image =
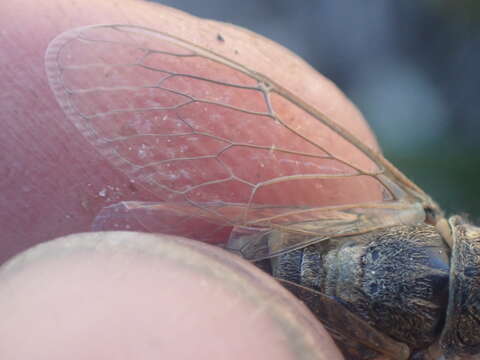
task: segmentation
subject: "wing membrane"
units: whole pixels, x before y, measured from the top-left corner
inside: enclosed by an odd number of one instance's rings
[[[344,355],[349,358],[359,359],[366,358],[378,358],[382,355],[388,358],[398,360],[410,358],[410,351],[407,345],[398,342],[381,333],[359,317],[349,311],[340,304],[337,299],[332,298],[314,290],[282,279],[277,279],[284,286],[304,302],[322,323],[336,341],[340,348],[344,351]],[[371,353],[367,349],[377,352],[376,357],[371,357]]]
[[[249,259],[268,256],[347,231],[358,233],[399,222],[421,222],[425,215],[422,207],[433,204],[427,196],[380,156],[358,141],[352,135],[269,79],[234,62],[180,39],[150,29],[126,25],[103,25],[70,30],[53,40],[46,54],[46,67],[50,85],[64,112],[80,132],[110,163],[160,199],[160,204],[119,203],[116,209],[123,208],[123,219],[133,215],[148,231],[153,231],[156,223],[145,215],[169,212],[189,218],[202,219],[211,226],[211,241],[225,234],[225,229],[254,229],[259,233],[239,247],[257,249],[267,246],[260,233],[273,230],[301,234],[289,243],[268,251],[251,250],[244,253]],[[94,228],[106,228],[108,209],[97,217]],[[166,226],[169,233],[181,233],[179,222]],[[233,248],[239,248],[233,235]]]

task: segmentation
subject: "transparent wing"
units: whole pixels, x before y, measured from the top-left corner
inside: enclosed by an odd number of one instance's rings
[[[359,359],[370,358],[378,358],[382,355],[388,359],[393,359],[398,360],[410,358],[410,350],[407,345],[396,341],[381,333],[359,317],[352,313],[342,305],[335,299],[328,296],[317,291],[283,279],[277,279],[280,283],[305,303],[330,333],[344,354],[346,358]]]
[[[156,196],[160,203],[120,203],[103,210],[95,221],[94,227],[101,230],[111,219],[120,221],[132,216],[147,230],[185,235],[180,229],[191,228],[185,221],[171,221],[162,227],[162,220],[166,215],[185,219],[196,219],[204,224],[200,238],[207,241],[216,241],[234,228],[230,246],[252,258],[269,256],[331,236],[343,229],[342,233],[358,233],[400,222],[420,222],[426,217],[422,207],[434,205],[426,195],[379,155],[373,152],[345,130],[272,81],[236,63],[183,40],[150,29],[127,25],[101,25],[76,29],[63,33],[51,42],[46,54],[46,70],[50,85],[62,109],[78,130],[110,163]],[[273,229],[303,235],[290,237],[286,244],[278,243],[274,251],[264,235]],[[250,237],[237,236],[243,231],[249,232]]]

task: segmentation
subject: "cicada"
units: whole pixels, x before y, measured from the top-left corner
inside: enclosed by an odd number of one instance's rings
[[[472,356],[480,352],[480,230],[457,216],[447,219],[433,200],[377,152],[369,148],[346,129],[271,79],[237,62],[180,38],[144,27],[128,25],[97,25],[66,31],[53,40],[46,53],[46,70],[51,88],[66,116],[82,136],[114,167],[125,174],[131,183],[149,191],[158,201],[114,201],[99,212],[92,225],[92,230],[127,229],[135,223],[147,231],[183,235],[209,242],[225,241],[225,248],[261,266],[306,303],[331,334],[347,358],[369,359],[379,357],[401,359],[443,356],[447,359]],[[228,38],[217,36],[217,40],[228,46]]]

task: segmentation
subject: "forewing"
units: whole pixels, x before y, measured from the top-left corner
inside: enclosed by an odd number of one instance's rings
[[[115,205],[135,210],[137,219],[145,225],[144,214],[164,213],[168,208],[175,208],[175,213],[203,219],[216,227],[213,237],[225,236],[224,230],[234,227],[267,231],[271,228],[306,230],[317,235],[331,228],[333,213],[340,214],[340,220],[353,208],[355,213],[355,227],[366,231],[372,227],[371,220],[361,216],[362,209],[373,208],[386,209],[385,214],[415,213],[407,221],[416,221],[424,216],[418,199],[391,172],[380,156],[374,153],[320,113],[268,79],[234,62],[180,39],[149,29],[126,25],[105,25],[75,29],[62,34],[51,42],[46,55],[46,68],[51,87],[64,112],[84,137],[114,166],[158,198],[159,204],[136,203],[132,206]],[[377,227],[392,221],[381,221],[383,210],[378,210]],[[108,211],[95,220],[98,229],[106,218]],[[266,246],[261,236],[254,236],[251,241]],[[294,247],[301,246],[308,241],[299,239]],[[170,233],[176,233],[174,225],[170,224]]]

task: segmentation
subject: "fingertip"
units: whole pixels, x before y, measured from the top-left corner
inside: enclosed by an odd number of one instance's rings
[[[119,359],[142,358],[200,359],[269,358],[281,359],[304,358],[333,358],[338,355],[329,337],[306,309],[291,295],[268,276],[246,262],[217,248],[184,239],[160,235],[126,232],[105,232],[72,235],[39,245],[21,254],[4,265],[0,270],[0,346],[6,358],[27,359],[80,359],[114,358]]]

